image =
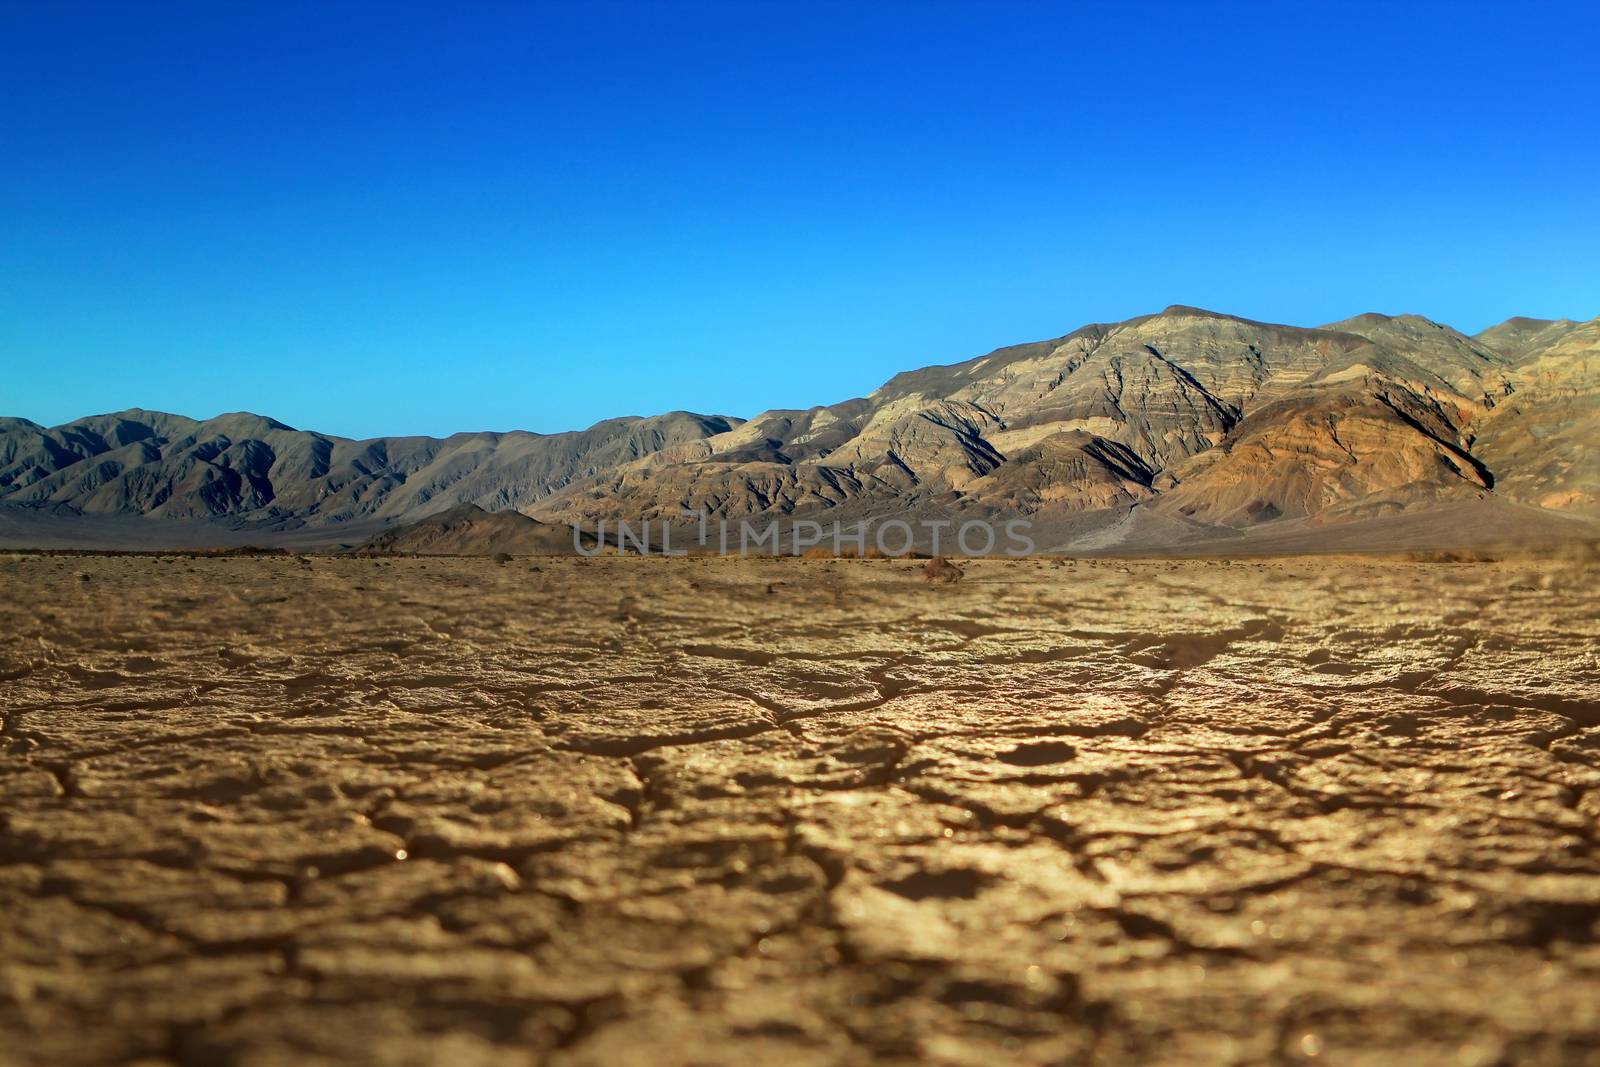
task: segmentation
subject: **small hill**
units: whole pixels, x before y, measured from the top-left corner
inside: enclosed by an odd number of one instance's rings
[[[572,530],[567,526],[542,523],[514,511],[490,512],[474,504],[464,504],[378,534],[357,548],[362,553],[445,555],[560,555],[573,553]]]

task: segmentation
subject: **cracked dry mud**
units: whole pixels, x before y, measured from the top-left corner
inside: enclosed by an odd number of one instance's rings
[[[839,1064],[1576,1063],[1600,1060],[1600,606],[1593,568],[1577,563],[983,561],[954,586],[925,585],[917,563],[789,560],[429,560],[17,557],[0,560],[4,591],[0,773],[0,1062],[27,1064]]]

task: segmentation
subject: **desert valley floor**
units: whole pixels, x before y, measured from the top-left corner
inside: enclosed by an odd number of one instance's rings
[[[927,584],[911,561],[683,559],[465,559],[15,555],[0,561],[0,1063],[13,1064],[952,1064],[1562,1064],[1600,1061],[1600,568],[1583,560],[1461,563],[1312,558],[1253,561],[976,561],[957,584]]]

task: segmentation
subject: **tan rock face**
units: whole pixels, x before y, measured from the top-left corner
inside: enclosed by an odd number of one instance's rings
[[[1494,475],[1461,442],[1464,432],[1439,414],[1429,400],[1389,381],[1364,375],[1357,383],[1342,383],[1285,400],[1262,412],[1222,447],[1199,455],[1173,472],[1174,487],[1161,499],[1161,506],[1213,522],[1241,526],[1288,517],[1306,517],[1343,505],[1357,504],[1384,491],[1402,490],[1409,504],[1471,495],[1492,488]]]
[[[1543,507],[1600,515],[1600,366],[1600,323],[1551,323],[1518,346],[1520,362],[1511,375],[1515,391],[1473,425],[1480,439],[1474,446],[1487,465],[1501,473],[1498,492]]]
[[[1416,563],[1328,558],[1258,562],[971,561],[959,584],[924,583],[921,563],[823,560],[475,559],[0,557],[0,1062],[26,1064],[842,1064],[1581,1063],[1600,1055],[1600,855],[1600,607],[1592,562]]]

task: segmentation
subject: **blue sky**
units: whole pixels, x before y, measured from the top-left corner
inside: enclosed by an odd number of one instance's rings
[[[243,4],[0,2],[0,411],[49,423],[135,405],[202,416],[246,408],[306,427],[355,436],[488,429],[566,430],[610,416],[681,408],[738,415],[835,401],[867,392],[895,372],[1183,303],[1306,326],[1370,310],[1419,313],[1474,331],[1511,315],[1590,317],[1600,314],[1600,9],[1591,3],[1490,5],[897,3]]]

